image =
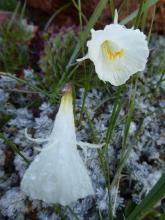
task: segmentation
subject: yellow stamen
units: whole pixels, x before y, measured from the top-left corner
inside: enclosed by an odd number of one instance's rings
[[[124,50],[122,49],[114,51],[110,46],[110,42],[107,40],[103,42],[101,46],[102,46],[102,49],[104,54],[108,60],[113,60],[117,58],[121,58],[124,54]]]

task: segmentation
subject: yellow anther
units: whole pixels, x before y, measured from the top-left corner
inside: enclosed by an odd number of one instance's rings
[[[117,50],[112,50],[109,40],[108,42],[107,40],[103,42],[101,46],[102,46],[102,49],[104,54],[108,60],[114,60],[114,59],[122,57],[124,53],[124,50],[123,49]]]

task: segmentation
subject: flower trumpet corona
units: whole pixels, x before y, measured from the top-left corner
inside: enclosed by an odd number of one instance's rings
[[[21,189],[29,196],[33,199],[37,199],[42,200],[48,203],[58,203],[63,205],[67,205],[77,200],[77,199],[85,197],[89,195],[93,195],[94,191],[92,186],[91,181],[86,168],[80,156],[76,144],[83,148],[84,146],[97,148],[99,146],[92,144],[81,142],[77,142],[76,139],[73,111],[71,86],[67,86],[64,92],[61,102],[59,110],[56,117],[52,131],[49,137],[45,140],[41,139],[33,139],[37,142],[45,141],[46,142],[45,146],[30,165],[26,171],[23,177],[21,184]],[[30,140],[33,140],[31,137]]]
[[[91,39],[87,42],[88,52],[86,56],[77,60],[78,62],[86,59],[90,59],[94,63],[96,72],[101,80],[110,82],[113,85],[118,86],[124,84],[128,80],[130,76],[139,71],[143,71],[147,62],[147,59],[149,55],[149,50],[147,42],[146,37],[143,32],[137,29],[128,29],[122,25],[118,24],[118,15],[116,10],[115,15],[114,24],[106,25],[104,29],[95,31],[93,28],[90,33],[92,34]]]

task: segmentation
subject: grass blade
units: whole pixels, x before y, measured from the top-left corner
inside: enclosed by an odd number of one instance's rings
[[[132,20],[137,16],[139,9],[139,8],[133,12],[128,16],[121,21],[120,24],[124,25],[131,21]],[[143,6],[142,11],[142,13],[155,4],[160,0],[147,0]]]
[[[123,153],[118,166],[113,180],[110,186],[110,190],[111,189],[116,185],[116,183],[119,181],[121,173],[129,156],[131,151],[141,132],[141,128],[143,123],[143,119],[142,117],[141,121],[140,121],[137,129],[133,139],[129,144],[127,150]]]
[[[67,220],[66,214],[64,214],[64,213],[61,206],[57,204],[55,204],[53,208],[54,212],[59,216],[60,220]]]
[[[9,147],[11,147],[12,150],[17,154],[18,154],[29,166],[30,162],[20,151],[14,143],[13,143],[8,139],[1,133],[0,134],[0,138],[2,138]]]
[[[141,21],[141,16],[143,12],[142,11],[144,4],[144,0],[141,0],[139,8],[138,13],[136,17],[135,26],[134,24],[135,28],[138,28],[139,27],[140,19]]]
[[[151,33],[154,21],[156,13],[156,7],[155,5],[153,11],[152,15],[152,19],[150,29],[147,37],[148,43],[150,41]]]
[[[115,9],[114,0],[109,0],[109,3],[112,17],[114,20],[114,15]]]
[[[109,144],[113,131],[113,130],[115,127],[118,117],[122,107],[123,102],[123,98],[120,97],[121,91],[124,93],[124,90],[122,86],[118,88],[118,91],[116,95],[116,103],[115,101],[111,116],[108,126],[107,132],[106,134],[106,138],[105,142],[108,147],[108,145]]]
[[[28,85],[32,90],[33,88],[33,91],[38,92],[39,92],[44,95],[48,97],[49,97],[49,93],[48,95],[47,91],[44,90],[37,86],[32,85],[31,82],[28,81],[17,77],[13,74],[10,73],[0,72],[0,75],[8,77],[17,81],[22,84]]]
[[[74,218],[74,219],[79,220],[79,219],[76,213],[72,210],[70,206],[65,207],[68,209]]]
[[[116,98],[116,103],[115,101],[111,116],[109,122],[107,131],[105,141],[105,147],[103,148],[104,153],[103,154],[105,153],[105,162],[104,164],[106,171],[107,178],[106,179],[108,191],[108,197],[109,203],[108,216],[110,220],[114,219],[113,218],[113,208],[111,195],[110,188],[110,178],[109,163],[110,155],[109,157],[108,146],[109,143],[114,129],[120,112],[122,107],[123,102],[123,98],[120,97],[121,91],[123,90],[123,86],[122,86],[118,88]]]
[[[74,61],[81,47],[82,44],[83,46],[88,37],[90,31],[93,27],[97,21],[106,5],[108,1],[109,0],[100,0],[95,9],[95,10],[90,18],[88,23],[85,28],[85,29],[80,36],[80,39],[72,55],[66,68],[68,70],[71,65]]]
[[[124,133],[122,143],[122,148],[125,149],[126,143],[128,137],[130,126],[132,119],[134,111],[135,100],[137,85],[137,79],[136,77],[135,85],[132,86],[134,86],[131,96],[130,105],[128,111],[128,112],[125,123],[124,129]]]
[[[12,15],[12,16],[8,25],[8,31],[10,29],[18,13],[20,9],[21,4],[19,0],[16,7],[16,8]]]
[[[80,14],[80,9],[76,1],[74,0],[72,0],[72,2],[74,6],[78,11]],[[81,10],[82,17],[86,24],[88,21],[85,15],[84,16],[84,12],[83,14]]]
[[[161,199],[165,198],[165,174],[162,175],[162,176],[156,184],[151,190],[146,197],[142,200],[140,204],[136,206],[132,213],[128,216],[127,220],[140,220],[144,218],[147,215],[151,208],[153,208]]]
[[[53,12],[53,14],[49,19],[45,26],[44,31],[47,31],[48,28],[52,22],[55,18],[57,16],[63,11],[68,8],[71,4],[72,3],[68,3],[58,9],[57,12],[56,10],[54,14]]]

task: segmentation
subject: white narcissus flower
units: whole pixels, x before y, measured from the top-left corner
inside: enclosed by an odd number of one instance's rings
[[[93,62],[95,66],[95,70],[101,80],[110,82],[113,85],[118,86],[124,84],[129,78],[133,74],[139,71],[143,71],[147,62],[147,59],[149,55],[149,50],[147,42],[146,37],[143,32],[138,29],[128,29],[124,26],[118,24],[118,15],[116,10],[115,15],[114,24],[106,25],[104,29],[95,31],[93,28],[91,31],[92,37],[87,43],[88,50],[88,54],[84,57],[77,60],[78,62],[89,58]]]
[[[92,186],[91,181],[86,168],[81,158],[77,149],[77,145],[84,147],[84,145],[88,147],[100,147],[93,144],[84,143],[76,141],[76,137],[74,121],[72,101],[72,96],[71,89],[68,89],[64,94],[62,98],[60,107],[55,120],[53,129],[51,134],[49,138],[45,140],[37,139],[33,139],[37,142],[43,141],[47,141],[46,145],[36,157],[29,167],[26,171],[22,180],[21,185],[21,189],[29,196],[33,199],[37,199],[42,200],[48,203],[58,203],[63,205],[67,205],[77,200],[77,199],[85,197],[89,195],[93,195],[94,191]],[[33,140],[32,138],[29,139]]]

